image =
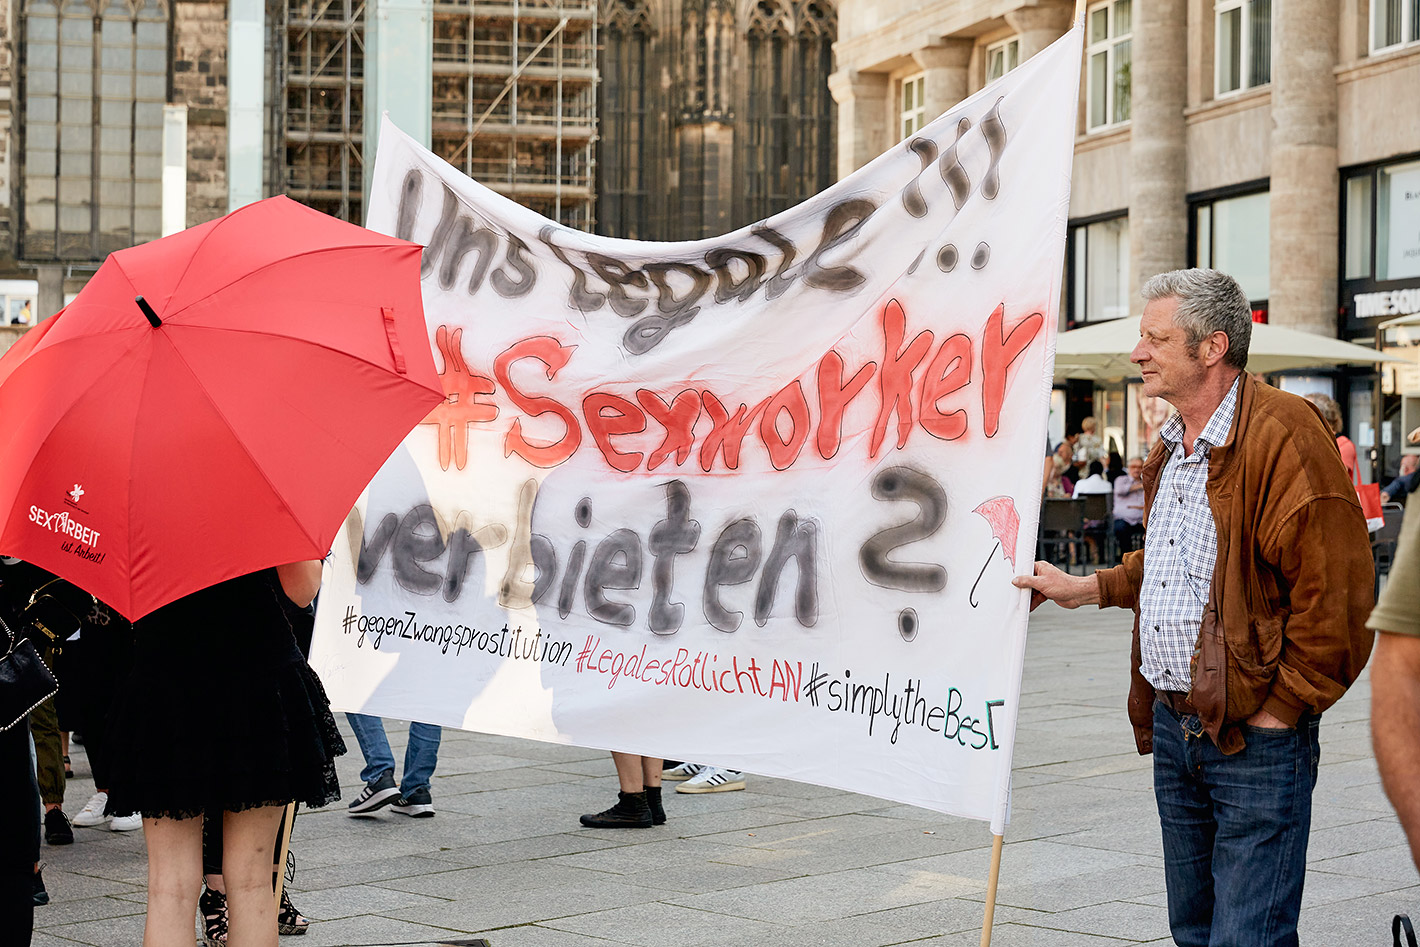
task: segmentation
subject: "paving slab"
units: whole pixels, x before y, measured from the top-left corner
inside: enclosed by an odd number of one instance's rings
[[[648,830],[590,830],[576,816],[603,809],[615,799],[616,781],[609,756],[601,751],[447,730],[432,788],[437,817],[414,821],[387,811],[367,820],[350,818],[343,802],[300,815],[294,829],[295,903],[315,920],[309,934],[285,947],[382,945],[482,935],[496,947],[594,947],[735,942],[805,947],[978,946],[991,843],[987,826],[862,795],[750,774],[745,791],[687,796],[665,785],[668,824]],[[1047,604],[1032,616],[1016,750],[1012,824],[1007,828],[993,947],[1103,947],[1169,943],[1151,759],[1137,755],[1125,714],[1130,616],[1121,611],[1066,611]],[[1301,930],[1303,944],[1388,943],[1390,915],[1420,905],[1420,882],[1369,752],[1369,681],[1365,674],[1321,724],[1322,753]],[[55,903],[36,911],[36,947],[122,947],[141,943],[147,863],[141,834],[80,829],[73,846],[44,849],[45,877]],[[76,746],[66,807],[75,812],[94,792],[82,746]],[[338,761],[347,801],[360,789],[358,752]],[[396,758],[401,758],[407,730],[396,722],[388,728]]]

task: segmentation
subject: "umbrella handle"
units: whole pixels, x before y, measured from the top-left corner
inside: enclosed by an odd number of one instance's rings
[[[969,597],[969,604],[974,608],[980,606],[975,600],[975,592],[996,550],[1002,547],[998,539],[982,568],[982,569],[972,587]]]
[[[135,297],[135,302],[153,327],[158,329],[162,324],[161,320],[151,306],[142,295]]]

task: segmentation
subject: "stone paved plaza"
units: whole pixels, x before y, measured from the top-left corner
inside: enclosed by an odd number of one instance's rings
[[[363,821],[347,817],[342,803],[298,817],[293,845],[298,861],[293,900],[316,923],[302,939],[283,938],[284,947],[426,943],[478,933],[496,947],[579,947],[748,944],[863,947],[905,944],[978,946],[991,839],[986,825],[839,791],[750,775],[747,791],[691,796],[667,791],[668,825],[648,830],[586,831],[576,818],[613,802],[617,783],[606,753],[461,732],[446,732],[433,790],[437,818],[416,821],[388,812]],[[993,944],[1001,947],[1169,944],[1159,834],[1148,759],[1137,756],[1124,712],[1130,615],[1120,610],[1067,612],[1046,604],[1032,620],[1014,775],[1014,820],[1007,830]],[[1397,821],[1380,788],[1368,738],[1369,685],[1364,677],[1325,718],[1301,939],[1304,945],[1388,945],[1390,918],[1398,910],[1420,915],[1420,883]],[[45,849],[45,877],[54,902],[36,911],[36,947],[140,944],[143,922],[145,864],[142,835],[79,828],[75,846]],[[66,808],[72,815],[93,791],[81,747]],[[359,751],[347,734],[352,751],[340,766],[347,802],[358,790]]]

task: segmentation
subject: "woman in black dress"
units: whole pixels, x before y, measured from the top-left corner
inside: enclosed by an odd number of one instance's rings
[[[303,606],[312,600],[320,583],[320,561],[288,564],[233,579],[188,595],[134,622],[135,664],[118,702],[111,731],[115,761],[110,804],[118,811],[142,812],[149,862],[148,908],[144,947],[191,947],[202,869],[201,842],[203,809],[223,811],[223,865],[229,912],[228,947],[275,947],[277,926],[272,877],[274,841],[284,806],[292,800],[319,807],[339,797],[334,761],[345,750],[322,686],[297,649],[279,595]]]

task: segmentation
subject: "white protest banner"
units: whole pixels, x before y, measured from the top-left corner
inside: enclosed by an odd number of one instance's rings
[[[828,190],[763,222],[719,238],[677,244],[602,238],[558,226],[467,179],[385,123],[371,190],[370,227],[424,244],[424,307],[449,399],[409,436],[363,495],[326,570],[312,661],[338,708],[489,732],[705,762],[852,790],[1004,825],[1029,601],[1010,581],[1033,564],[1082,46],[1078,27],[1052,47]]]

